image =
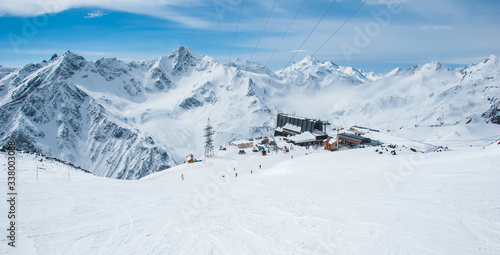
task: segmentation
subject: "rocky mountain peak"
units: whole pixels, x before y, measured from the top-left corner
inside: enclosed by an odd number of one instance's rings
[[[87,62],[84,57],[83,57],[68,50],[60,59],[60,61],[59,65],[52,76],[62,79],[67,79],[69,78],[77,72],[81,70],[87,63]]]
[[[53,61],[57,59],[58,57],[58,55],[56,54],[54,54],[49,61]]]
[[[200,56],[199,56],[193,52],[188,48],[184,46],[182,46],[177,49],[171,52],[167,57],[167,58],[172,59],[172,69],[171,74],[176,75],[187,72],[188,71],[190,67],[195,67],[198,62],[200,58]]]
[[[233,61],[227,64],[228,67],[233,67],[238,69],[239,70],[260,74],[266,74],[271,76],[275,78],[279,78],[276,74],[264,65],[259,63],[246,60],[243,60],[239,58],[235,58]]]
[[[435,60],[431,61],[422,66],[422,70],[429,70],[434,71],[439,70],[445,68],[441,63]]]
[[[497,56],[492,54],[493,55],[491,55],[484,60],[483,59],[483,63],[492,62],[496,64],[498,64],[498,60]]]

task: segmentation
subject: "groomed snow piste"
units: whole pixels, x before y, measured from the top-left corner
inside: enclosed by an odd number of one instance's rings
[[[397,155],[392,155],[380,147],[332,152],[311,149],[295,148],[288,153],[269,154],[265,156],[247,150],[247,155],[238,155],[238,149],[228,147],[228,151],[217,151],[216,157],[192,164],[184,164],[147,176],[141,180],[129,181],[97,177],[77,171],[60,163],[54,163],[31,154],[18,153],[17,169],[17,231],[16,248],[7,247],[6,230],[1,236],[0,254],[349,254],[500,254],[500,173],[498,166],[500,151],[498,141],[486,147],[455,147],[450,151],[424,153],[412,151],[402,146],[403,140],[396,149]],[[5,167],[2,167],[1,187],[7,187]],[[8,206],[5,201],[0,204],[0,211],[7,214]],[[1,153],[0,164],[6,166],[6,153]],[[2,224],[6,227],[6,217]]]

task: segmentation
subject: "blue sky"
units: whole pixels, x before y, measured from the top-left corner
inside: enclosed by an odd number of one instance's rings
[[[302,0],[192,0],[160,0],[147,2],[138,0],[50,0],[46,1],[30,0],[0,2],[0,65],[16,67],[50,58],[54,53],[63,54],[68,49],[92,61],[104,57],[116,57],[126,61],[152,59],[165,55],[180,46],[186,46],[201,55],[210,55],[222,63],[226,63],[236,57],[266,64],[273,70],[278,70],[309,55],[320,61],[329,61],[370,71],[387,72],[398,66],[403,68],[436,60],[450,67],[464,66],[481,60],[491,54],[500,55],[500,0],[368,0],[346,23],[346,21],[365,0]],[[320,19],[332,4],[330,9],[318,25]],[[291,23],[297,13],[296,19]]]

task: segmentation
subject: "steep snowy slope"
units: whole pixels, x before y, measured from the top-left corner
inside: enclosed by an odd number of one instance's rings
[[[29,65],[20,70],[13,76],[2,80],[9,87],[3,91],[0,111],[2,144],[12,140],[17,142],[20,149],[35,151],[67,160],[92,171],[96,174],[109,177],[133,179],[142,177],[152,172],[161,170],[177,163],[170,155],[172,151],[167,145],[159,143],[149,135],[131,126],[121,117],[110,114],[104,107],[82,90],[68,78],[78,74],[83,69],[91,69],[92,65],[79,56],[69,52],[60,58],[53,58],[50,62],[46,62],[36,65]],[[130,84],[123,84],[119,89],[125,88]]]
[[[198,158],[203,152],[203,129],[209,117],[215,129],[215,146],[222,145],[233,139],[269,135],[273,133],[276,113],[280,111],[329,120],[335,126],[361,125],[392,131],[408,128],[450,125],[458,128],[450,131],[463,130],[462,125],[499,123],[500,66],[496,57],[492,55],[483,62],[459,69],[449,69],[435,61],[405,70],[397,68],[385,75],[364,72],[351,67],[342,67],[330,62],[320,62],[308,57],[277,73],[258,63],[237,59],[224,66],[208,56],[201,56],[183,46],[154,60],[127,63],[114,58],[104,58],[93,62],[69,51],[62,56],[55,55],[48,61],[28,65],[0,79],[0,145],[11,139],[17,140],[22,149],[34,150],[70,161],[92,171],[98,175],[119,178],[134,179],[167,168],[183,161],[185,155],[192,153]],[[471,133],[477,128],[469,128]]]

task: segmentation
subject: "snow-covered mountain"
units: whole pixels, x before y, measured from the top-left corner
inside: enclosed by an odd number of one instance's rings
[[[0,79],[4,77],[10,73],[16,71],[16,68],[14,68],[4,67],[0,65]]]
[[[339,66],[334,63],[329,61],[323,62],[318,61],[307,55],[303,60],[293,63],[291,66],[279,71],[278,74],[283,77],[289,82],[296,85],[316,86],[319,88],[330,85],[336,82],[350,82],[356,84],[370,82],[376,80],[377,76],[373,74],[367,74],[352,67]],[[366,77],[371,75],[371,78]]]
[[[183,46],[168,54],[155,60],[128,63],[112,58],[93,62],[69,51],[62,56],[55,55],[48,61],[27,65],[16,72],[12,72],[1,79],[0,118],[3,124],[0,131],[2,145],[12,139],[17,141],[18,148],[38,152],[70,161],[103,176],[126,179],[136,179],[153,172],[162,170],[183,161],[184,154],[199,146],[202,128],[210,116],[221,134],[219,141],[235,136],[259,133],[266,134],[272,129],[269,120],[272,111],[264,104],[263,90],[250,78],[245,78],[235,67],[227,68],[207,56],[199,56]],[[249,127],[247,133],[239,130],[244,125]]]
[[[67,52],[63,57],[54,56],[50,61],[35,65],[31,64],[14,73],[10,74],[2,79],[3,85],[0,113],[2,123],[1,138],[2,145],[11,140],[16,140],[19,149],[35,151],[52,156],[56,156],[92,170],[95,174],[110,177],[126,179],[139,178],[149,173],[167,168],[178,163],[171,155],[171,149],[144,132],[127,123],[127,120],[110,112],[99,102],[87,93],[75,82],[83,76],[99,75],[101,84],[95,84],[96,80],[87,84],[89,88],[101,88],[105,91],[115,91],[117,95],[133,99],[139,97],[142,89],[131,79],[113,82],[113,77],[120,76],[119,70],[112,70],[98,67],[98,63],[88,62],[80,56]]]
[[[305,96],[301,103],[308,105],[317,105],[312,107],[313,111],[322,113],[321,117],[330,120],[334,125],[345,126],[359,124],[377,128],[390,130],[415,126],[452,125],[470,123],[498,123],[500,84],[499,80],[500,68],[499,61],[496,56],[491,56],[479,63],[457,69],[450,69],[436,61],[432,61],[423,65],[414,66],[405,70],[397,68],[387,74],[373,75],[351,68],[339,67],[329,62],[322,63],[307,58],[280,72],[284,79],[291,79],[291,84],[297,76],[300,83],[316,88],[319,93],[308,93],[312,97]],[[303,115],[313,115],[312,111],[298,110]],[[290,100],[284,99],[282,105],[291,105]],[[335,75],[323,75],[335,72],[339,73]]]
[[[343,67],[330,62],[320,62],[309,57],[275,73],[260,64],[238,59],[224,66],[209,56],[201,56],[182,46],[170,53],[153,60],[126,63],[115,58],[104,58],[93,62],[69,51],[61,56],[54,55],[49,61],[27,65],[20,69],[9,69],[0,80],[0,145],[12,139],[16,140],[20,149],[33,150],[69,161],[102,176],[125,179],[135,179],[182,162],[186,154],[193,153],[199,157],[203,149],[203,129],[209,117],[216,131],[215,146],[221,145],[232,139],[272,134],[275,123],[275,114],[280,111],[329,120],[334,125],[364,125],[376,128],[392,129],[418,125],[467,125],[464,123],[498,123],[500,66],[496,57],[491,56],[480,63],[459,69],[449,69],[435,61],[405,70],[398,68],[385,75],[369,73],[350,67]]]

